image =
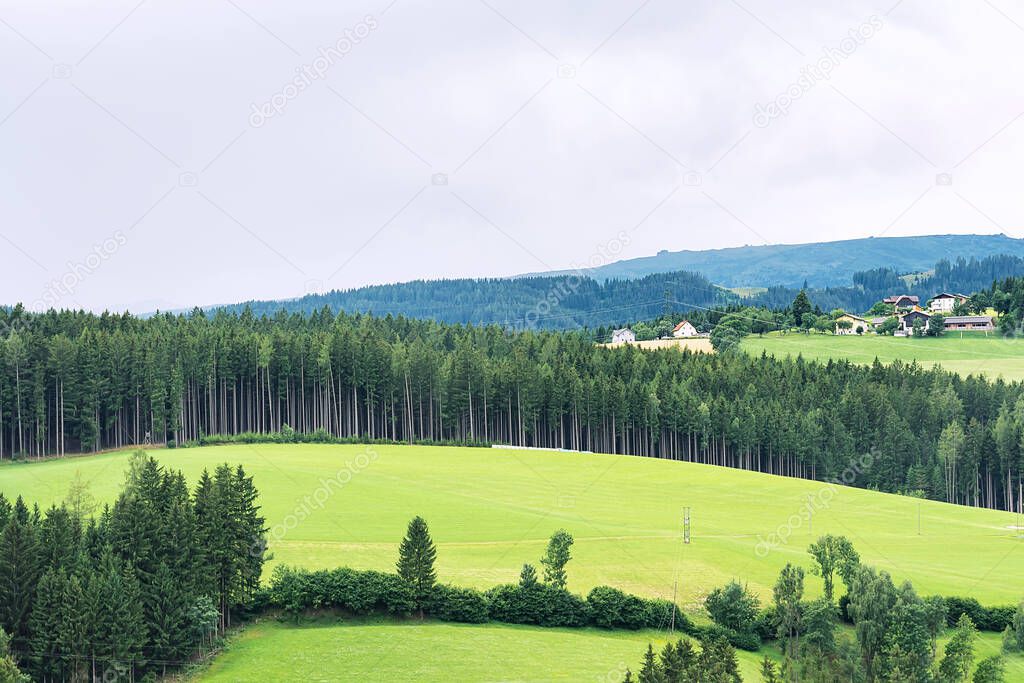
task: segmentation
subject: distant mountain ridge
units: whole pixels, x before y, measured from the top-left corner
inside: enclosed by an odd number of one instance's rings
[[[586,271],[597,280],[636,278],[654,273],[685,270],[700,273],[713,283],[727,287],[771,287],[800,288],[806,281],[809,286],[819,288],[851,285],[853,273],[873,268],[888,267],[900,273],[924,272],[941,260],[978,259],[994,255],[1024,256],[1024,239],[1011,238],[1004,234],[984,235],[954,235],[903,237],[872,237],[847,240],[789,245],[746,246],[699,251],[661,251],[657,255],[617,261]],[[562,275],[571,271],[555,271],[536,275]]]

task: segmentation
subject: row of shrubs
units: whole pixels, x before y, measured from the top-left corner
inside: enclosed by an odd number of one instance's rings
[[[955,626],[962,615],[967,614],[978,629],[984,631],[1001,632],[1011,625],[1017,608],[1013,606],[984,607],[975,598],[948,597],[944,599],[947,607],[947,622],[950,627]]]
[[[667,600],[643,598],[606,586],[593,588],[585,598],[549,584],[537,582],[528,585],[516,584],[501,585],[485,591],[447,585],[436,585],[423,608],[424,613],[439,620],[468,623],[498,622],[556,627],[574,627],[593,626],[611,629],[667,628],[671,622],[680,630],[698,636],[702,633],[679,610],[677,606]],[[268,604],[296,617],[307,610],[336,609],[355,615],[387,614],[408,615],[416,611],[416,602],[411,587],[396,574],[340,568],[332,570],[311,571],[280,566],[274,570],[267,597]]]
[[[1017,610],[1016,606],[1006,606],[984,607],[976,598],[954,597],[945,597],[947,626],[955,627],[961,616],[965,614],[970,617],[976,628],[981,631],[1001,632],[1012,625],[1014,616]],[[848,613],[849,596],[843,595],[839,601],[840,616],[846,623],[853,623]]]

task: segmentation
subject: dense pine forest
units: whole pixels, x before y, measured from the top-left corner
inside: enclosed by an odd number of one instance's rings
[[[291,301],[250,302],[222,308],[237,314],[248,308],[258,315],[274,315],[280,310],[309,314],[327,306],[339,312],[401,315],[450,323],[495,324],[514,329],[570,329],[616,325],[628,320],[650,319],[662,312],[667,299],[681,302],[676,307],[683,310],[704,308],[738,300],[736,296],[695,273],[680,271],[650,275],[639,279],[617,279],[600,282],[583,273],[555,276],[417,281],[308,295]]]
[[[30,457],[114,448],[147,442],[185,445],[215,435],[281,432],[319,438],[478,442],[588,450],[688,460],[816,479],[847,478],[852,463],[872,452],[872,464],[848,477],[853,485],[1003,509],[1015,506],[1022,469],[1023,387],[896,363],[886,367],[753,358],[733,353],[710,355],[596,347],[586,333],[512,332],[497,326],[458,326],[400,318],[336,315],[325,309],[309,316],[281,312],[272,318],[241,314],[159,316],[145,320],[126,315],[0,313],[6,334],[0,343],[0,455]]]
[[[0,630],[10,636],[10,651],[35,681],[117,681],[152,680],[188,662],[196,651],[211,643],[231,626],[233,612],[250,606],[258,587],[264,560],[264,519],[259,515],[258,491],[243,469],[220,465],[211,476],[205,472],[191,493],[181,472],[163,469],[154,459],[138,452],[131,461],[122,492],[113,506],[98,510],[84,481],[73,481],[67,503],[42,511],[19,498],[12,502],[0,494]]]

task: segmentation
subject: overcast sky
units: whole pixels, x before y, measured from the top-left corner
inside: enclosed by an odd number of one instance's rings
[[[0,0],[0,303],[138,311],[263,298],[294,297],[309,291],[422,278],[501,275],[570,267],[673,250],[889,235],[971,232],[1022,235],[1024,170],[1024,0],[770,2],[766,0],[619,1],[403,0],[370,2],[239,0]]]

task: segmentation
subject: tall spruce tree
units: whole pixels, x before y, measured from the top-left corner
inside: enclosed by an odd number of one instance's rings
[[[416,609],[422,619],[424,608],[432,593],[436,580],[434,564],[436,559],[436,549],[430,535],[426,521],[422,517],[416,516],[409,523],[407,532],[400,545],[397,567],[398,574],[412,589]]]
[[[10,634],[13,648],[20,651],[26,649],[28,633],[28,622],[32,602],[43,565],[38,536],[38,520],[36,515],[31,514],[20,495],[14,505],[0,536],[0,627]]]

